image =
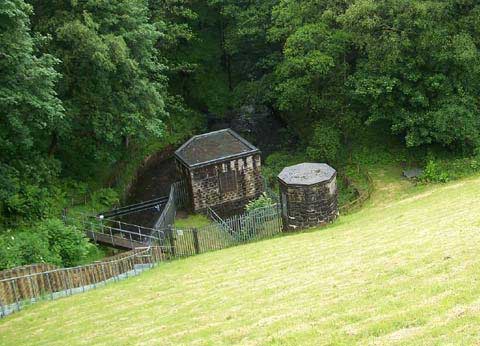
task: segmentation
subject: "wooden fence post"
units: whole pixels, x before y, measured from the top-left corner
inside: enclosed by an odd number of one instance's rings
[[[85,292],[85,279],[83,274],[82,267],[79,267],[78,272],[79,270],[79,277],[81,288],[82,288],[82,292]]]
[[[105,263],[103,262],[102,261],[101,266],[103,275],[103,279],[105,286],[107,282],[107,279],[105,269]]]
[[[173,258],[175,258],[176,257],[175,244],[174,229],[172,228],[170,228],[168,232],[170,245],[171,249],[171,253]]]
[[[3,305],[2,299],[0,299],[0,303],[1,313],[0,317],[5,317],[6,315],[4,304]]]
[[[198,235],[198,230],[197,228],[193,228],[193,237],[194,243],[195,253],[198,254],[200,253],[200,249]]]
[[[49,287],[51,299],[53,300],[53,289],[50,278],[49,272],[46,273],[47,282]]]
[[[134,273],[134,275],[137,275],[138,274],[135,266],[135,258],[136,260],[135,250],[134,253],[131,258],[132,258],[132,265]]]
[[[16,304],[18,312],[20,309],[19,299],[17,293],[17,291],[15,287],[16,280],[14,278],[11,282],[10,280],[12,288],[14,295],[14,297]]]
[[[32,276],[30,274],[29,278],[32,294],[33,297],[36,302],[37,299],[36,298],[37,296],[33,282]]]
[[[66,295],[68,295],[68,291],[69,287],[65,269],[63,269],[62,271],[61,269],[62,277],[62,286],[63,284],[62,290],[64,290]]]

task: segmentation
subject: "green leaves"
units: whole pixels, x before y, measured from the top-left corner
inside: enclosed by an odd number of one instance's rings
[[[24,228],[17,232],[6,231],[0,235],[0,269],[4,269],[17,266],[34,263],[48,263],[55,264],[59,266],[73,266],[86,256],[91,245],[82,231],[72,226],[66,226],[60,219],[48,219],[37,223],[31,228]]]
[[[33,39],[30,29],[29,16],[33,9],[22,0],[7,0],[0,2],[0,180],[0,226],[13,225],[43,217],[51,210],[55,192],[46,186],[58,172],[57,161],[46,159],[49,142],[49,133],[57,129],[64,119],[64,109],[55,91],[55,84],[60,76],[54,69],[59,60],[48,54],[41,54],[37,45],[42,40],[37,36]]]
[[[56,123],[54,128],[46,132],[48,153],[61,159],[65,174],[87,177],[97,174],[91,166],[105,166],[120,159],[128,149],[126,144],[142,146],[147,141],[164,139],[165,133],[167,86],[166,68],[161,58],[157,44],[162,34],[153,20],[147,2],[142,0],[125,0],[113,2],[95,0],[76,2],[66,2],[59,0],[48,2],[32,0],[35,13],[33,20],[33,30],[51,38],[41,47],[58,58],[57,71],[61,78],[56,86],[58,97],[62,100],[66,116]]]
[[[275,34],[276,39],[281,39],[277,32],[290,32],[283,44],[283,58],[275,67],[274,73],[276,85],[275,103],[279,110],[285,112],[284,118],[297,133],[308,141],[314,128],[311,124],[319,120],[329,119],[333,122],[338,122],[337,118],[344,116],[338,112],[344,105],[346,95],[345,80],[348,67],[346,60],[351,38],[348,33],[337,27],[333,27],[331,22],[332,10],[324,18],[320,12],[318,18],[313,19],[313,13],[307,14],[301,10],[297,15],[305,16],[310,19],[288,18],[280,14],[280,9],[287,5],[287,0],[276,8],[278,18],[270,32]],[[289,10],[296,12],[296,8],[288,6]],[[309,2],[305,7],[314,6]],[[323,22],[323,18],[329,19]],[[297,26],[297,22],[302,24]]]
[[[245,206],[245,210],[248,212],[268,207],[271,207],[275,205],[275,202],[264,192],[263,194],[256,199],[255,199],[251,201]]]
[[[337,158],[341,147],[341,134],[339,130],[335,125],[325,120],[316,124],[315,124],[313,133],[306,151],[308,158],[314,162],[324,162],[333,164]]]
[[[355,43],[363,50],[358,59],[357,71],[349,77],[349,82],[354,100],[362,105],[364,117],[370,122],[385,120],[390,121],[393,132],[403,135],[408,146],[417,146],[434,143],[439,143],[443,145],[476,146],[480,129],[477,119],[479,110],[473,99],[479,90],[480,75],[477,68],[479,56],[472,36],[453,23],[462,23],[464,14],[460,12],[452,14],[446,3],[433,3],[403,0],[405,1],[358,1],[347,10],[341,21],[350,29],[355,31]]]
[[[379,121],[390,123],[393,134],[401,134],[408,146],[419,146],[434,143],[450,146],[476,147],[480,128],[476,119],[480,110],[473,100],[480,92],[479,53],[480,34],[477,15],[480,10],[478,5],[458,6],[452,1],[431,2],[411,0],[392,1],[357,0],[347,4],[334,1],[305,1],[301,3],[289,0],[282,0],[272,10],[273,25],[269,29],[269,38],[274,42],[282,44],[282,61],[275,66],[276,92],[274,100],[284,119],[303,136],[311,137],[312,123],[325,119],[340,125],[344,118],[352,115],[369,125]]]
[[[33,214],[32,220],[48,217],[58,191],[53,187],[59,175],[84,180],[105,181],[104,173],[121,160],[128,160],[134,152],[143,152],[154,143],[178,142],[208,119],[232,116],[244,106],[267,108],[282,119],[291,134],[301,142],[303,159],[330,161],[337,159],[342,148],[365,127],[380,128],[385,137],[401,137],[406,147],[419,148],[437,145],[469,151],[480,148],[480,6],[473,1],[373,0],[266,0],[262,1],[216,0],[197,2],[186,0],[88,0],[84,1],[44,0],[4,0],[0,6],[0,206],[12,225]]]
[[[31,12],[31,7],[22,0],[7,0],[0,4],[0,63],[0,119],[1,123],[0,132],[0,150],[3,154],[2,161],[13,157],[32,156],[45,144],[41,134],[55,127],[58,122],[63,118],[63,108],[60,101],[56,96],[54,85],[59,76],[54,69],[54,65],[59,61],[47,54],[39,55],[35,54],[37,41],[32,38],[29,28],[30,24],[28,16]]]

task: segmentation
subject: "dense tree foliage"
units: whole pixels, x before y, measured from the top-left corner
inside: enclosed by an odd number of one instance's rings
[[[473,149],[477,146],[480,127],[477,95],[479,91],[478,50],[479,39],[478,24],[480,6],[472,1],[423,1],[419,0],[383,1],[358,0],[348,3],[341,1],[309,1],[280,0],[251,2],[233,1],[220,11],[229,19],[231,65],[243,69],[235,61],[250,53],[255,60],[248,65],[256,72],[244,74],[235,87],[248,90],[255,100],[266,102],[308,143],[316,127],[316,122],[326,120],[347,138],[365,123],[384,122],[389,125],[392,134],[401,135],[408,147],[436,144]]]
[[[29,17],[33,9],[22,0],[14,0],[0,2],[0,154],[0,204],[2,217],[8,215],[11,219],[24,218],[36,218],[44,216],[49,204],[45,199],[52,194],[48,186],[52,176],[58,172],[58,164],[43,154],[48,153],[48,143],[45,139],[45,134],[54,130],[58,124],[64,121],[65,113],[61,102],[56,95],[55,84],[59,77],[54,67],[59,61],[51,55],[39,53],[39,49],[45,38],[31,33]]]
[[[414,146],[433,143],[467,145],[477,145],[480,127],[478,101],[479,84],[478,53],[479,34],[478,30],[480,6],[474,6],[475,2],[440,1],[436,2],[412,1],[359,1],[345,12],[341,20],[349,31],[355,34],[354,43],[363,50],[357,61],[357,67],[349,80],[353,98],[363,108],[367,121],[388,120],[394,132],[404,134],[407,145]]]
[[[61,153],[65,163],[86,162],[78,156],[83,155],[93,161],[97,160],[114,159],[117,147],[128,144],[132,140],[145,140],[148,136],[161,137],[163,129],[162,120],[165,116],[165,84],[164,67],[156,55],[155,45],[161,34],[155,23],[150,23],[147,4],[143,1],[86,1],[72,2],[60,0],[56,1],[32,1],[37,14],[34,18],[34,30],[51,37],[45,49],[62,61],[58,69],[63,77],[58,84],[59,96],[62,100],[68,116],[63,123],[51,135],[51,150],[58,149]]]
[[[50,228],[48,218],[59,217],[61,208],[66,205],[66,194],[73,189],[73,195],[84,192],[85,181],[110,181],[109,176],[123,174],[116,167],[124,160],[132,157],[130,153],[145,153],[144,149],[152,142],[171,143],[182,138],[194,128],[198,115],[184,104],[181,95],[177,95],[167,80],[175,73],[174,50],[180,41],[191,39],[187,24],[175,22],[190,17],[194,14],[179,1],[151,1],[135,0],[113,1],[38,1],[8,0],[0,3],[0,217],[0,228],[7,232],[5,249],[19,253],[17,260],[7,262],[2,254],[2,267],[5,263],[20,264],[42,258],[56,263],[73,264],[72,258],[58,260],[58,247],[65,249],[65,242],[41,241],[31,234],[40,234],[42,229]],[[21,255],[18,246],[31,248],[31,254]],[[71,239],[74,245],[77,232],[65,232]],[[18,229],[18,236],[10,233],[12,229]],[[79,259],[84,251],[76,251]]]
[[[5,0],[0,3],[0,217],[0,230],[21,229],[24,235],[27,229],[44,227],[43,221],[57,216],[69,192],[85,192],[95,180],[96,188],[119,180],[111,177],[130,173],[142,157],[163,146],[177,143],[212,120],[227,122],[237,117],[254,114],[256,109],[267,110],[285,126],[284,142],[297,143],[296,158],[340,162],[364,129],[375,129],[381,140],[399,139],[405,148],[414,148],[419,152],[434,146],[470,153],[480,148],[480,4],[471,0],[327,0],[205,0],[84,0]],[[287,160],[289,147],[271,157],[272,167]]]

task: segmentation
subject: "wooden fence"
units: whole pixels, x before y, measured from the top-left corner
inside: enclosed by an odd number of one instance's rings
[[[142,271],[153,266],[157,263],[167,259],[166,251],[159,246],[139,248],[112,257],[103,261],[81,266],[69,268],[59,268],[7,278],[0,280],[0,316],[2,317],[19,310],[24,306],[43,299],[53,299],[85,291],[110,282],[119,280],[137,274]]]
[[[114,220],[88,220],[88,230],[102,229],[94,234],[106,234],[112,237],[120,235],[124,238],[127,233],[130,243],[137,242],[145,245],[102,261],[87,265],[70,268],[58,268],[52,265],[40,264],[15,268],[0,273],[0,318],[29,304],[44,299],[52,299],[77,293],[134,275],[162,261],[204,253],[275,236],[282,233],[283,228],[280,208],[278,203],[273,206],[258,209],[225,219],[221,218],[211,210],[212,223],[200,228],[175,228],[174,221],[177,209],[186,203],[187,199],[185,185],[179,182],[172,185],[167,204],[154,229],[129,230],[136,225],[123,224]],[[360,194],[358,198],[343,207],[342,211],[350,210],[366,201],[372,192],[373,184],[369,175],[366,171],[365,174],[368,184],[368,190]],[[115,222],[119,223],[118,229],[109,224]],[[276,195],[272,191],[269,195],[276,199]]]
[[[21,276],[28,275],[58,269],[59,267],[55,265],[46,263],[40,263],[36,264],[31,264],[0,271],[0,280]]]
[[[159,246],[139,247],[109,258],[103,261],[71,268],[63,268],[35,266],[15,268],[4,274],[4,278],[0,280],[0,318],[18,310],[24,306],[45,299],[54,299],[78,293],[137,274],[146,269],[151,267],[160,262],[226,248],[240,244],[271,237],[282,233],[282,224],[280,208],[276,205],[252,211],[226,219],[220,219],[202,228],[181,228],[170,227],[166,232],[166,237],[161,239],[155,239]]]
[[[361,207],[368,200],[369,200],[374,190],[374,185],[373,180],[367,170],[363,169],[360,165],[357,165],[357,169],[359,174],[363,175],[366,181],[367,185],[367,190],[361,190],[356,188],[358,195],[355,199],[343,205],[339,209],[342,214],[346,214]]]

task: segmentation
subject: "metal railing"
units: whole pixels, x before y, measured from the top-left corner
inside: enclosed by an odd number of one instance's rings
[[[163,230],[141,226],[106,218],[101,218],[97,216],[78,213],[73,214],[63,214],[64,223],[74,225],[85,231],[88,237],[94,241],[102,243],[107,243],[115,247],[119,247],[131,249],[147,244],[154,245],[165,238],[165,234]]]
[[[174,224],[177,209],[185,205],[188,199],[185,183],[184,181],[174,182],[171,186],[168,200],[160,216],[156,222],[154,228],[156,230],[168,230],[172,228]]]
[[[0,271],[0,280],[6,279],[19,276],[29,275],[50,270],[58,269],[59,267],[55,265],[47,263],[35,263],[33,264],[25,265],[13,268]]]
[[[170,197],[166,196],[146,201],[126,206],[117,208],[112,210],[100,213],[97,215],[100,217],[110,218],[115,217],[122,216],[151,209],[157,209],[159,212],[162,205],[166,204],[169,198]]]
[[[200,228],[170,229],[167,235],[167,242],[162,241],[160,246],[139,247],[101,262],[97,262],[87,265],[69,268],[61,268],[11,277],[0,280],[0,317],[5,316],[28,305],[44,299],[55,299],[93,289],[137,274],[163,261],[195,255],[201,253],[222,249],[244,243],[272,237],[282,233],[282,223],[280,209],[276,206],[261,208],[225,219]]]
[[[207,215],[212,221],[216,223],[224,229],[225,231],[230,233],[233,234],[233,229],[229,227],[229,226],[218,214],[213,208],[209,207],[207,207]]]
[[[176,256],[184,257],[215,250],[219,250],[229,247],[262,239],[270,238],[282,233],[283,227],[280,208],[277,205],[258,209],[228,218],[220,220],[199,228],[179,228],[174,230],[171,246],[174,247]]]
[[[95,216],[83,215],[76,217],[64,215],[65,221],[78,224],[82,227],[88,226],[94,237],[106,235],[112,243],[122,240],[130,244],[133,250],[124,253],[104,261],[71,268],[61,268],[11,277],[0,280],[0,318],[42,299],[54,299],[82,292],[135,275],[153,266],[159,262],[225,248],[261,239],[269,238],[282,233],[282,221],[279,206],[274,205],[224,219],[212,210],[212,215],[217,220],[209,225],[199,228],[174,229],[174,217],[166,215],[159,221],[160,225],[169,225],[170,229],[154,229],[133,225],[110,219],[101,219]],[[180,183],[172,185],[166,209],[176,214],[176,208],[187,201],[185,190]],[[126,227],[138,227],[136,233]],[[142,244],[149,243],[153,246],[137,247]]]
[[[279,203],[280,199],[278,194],[273,190],[271,189],[269,185],[268,180],[266,177],[262,176],[264,188],[264,190],[267,196],[272,199],[275,203]]]
[[[177,210],[175,203],[175,199],[173,192],[173,188],[171,188],[169,198],[160,216],[153,227],[157,230],[163,229],[162,230],[170,229],[173,226],[176,214],[176,210]]]

